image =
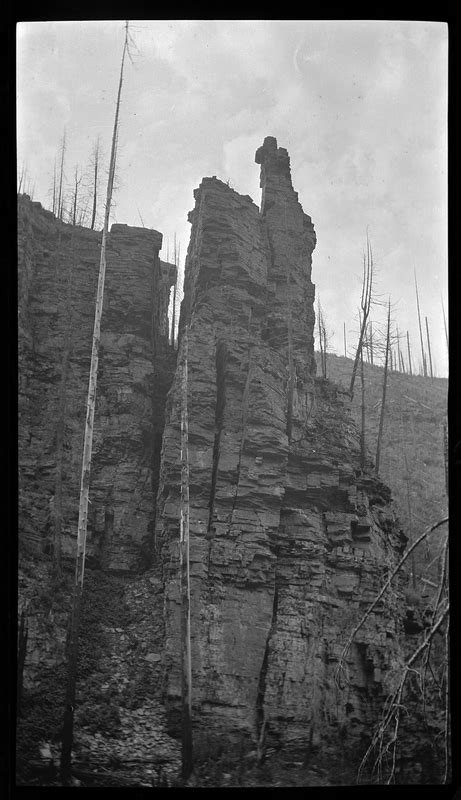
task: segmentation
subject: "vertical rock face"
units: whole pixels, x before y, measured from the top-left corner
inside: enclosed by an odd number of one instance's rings
[[[272,746],[287,745],[313,751],[320,744],[326,760],[359,745],[387,692],[392,670],[400,661],[398,597],[377,609],[359,633],[348,657],[349,688],[337,693],[334,675],[347,633],[353,628],[404,546],[404,537],[395,523],[388,490],[367,471],[359,471],[359,439],[348,413],[346,396],[329,383],[314,377],[314,287],[311,281],[311,257],[317,241],[311,219],[304,213],[292,186],[288,153],[269,136],[255,155],[261,167],[262,209],[215,178],[205,178],[195,193],[195,208],[190,214],[192,229],[186,264],[185,291],[180,323],[179,365],[168,400],[160,474],[156,528],[157,552],[162,562],[165,589],[166,685],[173,728],[181,689],[179,592],[180,374],[186,326],[188,331],[188,384],[190,488],[190,534],[193,707],[196,740],[208,729],[230,742],[244,735]]]
[[[47,554],[60,547],[63,555],[74,558],[84,423],[100,253],[101,233],[64,224],[23,195],[19,200],[18,224],[19,252],[19,502],[20,546]],[[156,231],[113,224],[108,240],[106,282],[103,313],[91,479],[87,553],[91,564],[119,570],[135,570],[146,561],[154,525],[154,507],[165,400],[174,368],[175,354],[168,344],[168,301],[177,268],[159,260],[162,236]]]

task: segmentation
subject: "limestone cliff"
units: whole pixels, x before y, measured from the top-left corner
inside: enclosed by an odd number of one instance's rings
[[[323,759],[335,758],[359,747],[387,692],[391,673],[401,660],[401,609],[397,595],[374,613],[357,638],[349,657],[350,688],[339,694],[335,689],[334,673],[345,638],[401,553],[406,539],[395,521],[387,488],[359,466],[358,436],[348,414],[347,397],[332,385],[315,377],[314,348],[314,287],[311,281],[311,257],[317,240],[310,217],[304,213],[291,184],[289,154],[268,136],[255,155],[261,167],[262,209],[215,178],[205,178],[196,192],[185,274],[185,293],[180,322],[179,365],[169,397],[161,463],[156,530],[157,553],[163,565],[166,636],[166,682],[172,728],[177,724],[177,701],[180,694],[178,550],[180,469],[179,384],[184,332],[188,328],[188,399],[189,413],[191,598],[194,731],[198,743],[211,731],[230,745],[245,736],[273,748],[289,744],[305,753],[321,744]]]

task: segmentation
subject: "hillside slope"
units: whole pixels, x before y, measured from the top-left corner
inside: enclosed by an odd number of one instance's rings
[[[447,404],[448,380],[443,378],[427,378],[391,371],[388,377],[386,404],[380,462],[380,476],[391,488],[399,518],[407,536],[416,536],[428,526],[447,515],[448,502],[445,484],[445,473],[443,440],[444,436],[443,426],[447,418]],[[366,445],[374,461],[375,456],[381,404],[384,368],[364,363],[366,418]],[[327,378],[345,388],[349,387],[353,364],[351,359],[328,353],[327,362]],[[423,551],[417,554],[417,578],[424,572],[427,580],[430,572],[433,577],[437,576],[439,547],[436,537]],[[352,414],[359,428],[361,423],[361,386],[359,373],[356,380],[352,405]],[[319,353],[316,353],[317,363],[317,375],[321,374]]]

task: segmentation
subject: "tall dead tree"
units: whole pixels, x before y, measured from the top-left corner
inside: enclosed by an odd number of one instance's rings
[[[346,337],[346,330],[345,321],[343,324],[343,331],[344,349],[344,356],[347,357]]]
[[[327,365],[326,356],[327,342],[326,329],[322,310],[321,308],[320,299],[318,296],[318,306],[317,315],[320,355],[322,375],[323,379],[327,377]]]
[[[427,316],[425,316],[426,333],[427,337],[427,343],[429,360],[430,372],[431,380],[434,377],[433,372],[432,356],[431,353],[430,338],[429,329]]]
[[[447,563],[448,543],[446,535],[443,550],[445,554],[443,572],[434,596],[430,600],[430,618],[421,640],[419,637],[411,655],[398,670],[392,692],[386,698],[385,705],[374,728],[370,743],[358,769],[357,782],[360,783],[363,771],[368,761],[371,765],[371,775],[367,777],[367,783],[395,783],[397,749],[400,742],[399,730],[401,722],[402,711],[407,715],[408,711],[403,695],[406,682],[409,676],[416,673],[423,697],[430,692],[425,687],[427,673],[433,678],[432,697],[436,687],[445,724],[444,731],[443,783],[447,783],[449,776],[449,705],[448,654],[449,618],[448,574]],[[338,662],[335,675],[335,681],[340,690],[351,684],[346,659],[358,631],[362,628],[384,596],[406,561],[419,545],[432,533],[448,523],[448,518],[444,518],[429,527],[411,543],[349,635]],[[436,676],[429,660],[434,636],[439,630],[445,637],[445,653],[441,676]],[[403,737],[402,746],[408,741]]]
[[[449,450],[448,445],[448,427],[446,422],[444,422],[443,427],[443,440],[444,460],[445,482],[445,490],[448,498],[449,475],[448,470],[448,454]]]
[[[373,331],[372,320],[370,320],[369,325],[369,336],[370,356],[371,363],[373,366]]]
[[[291,270],[289,266],[287,274],[287,283],[289,302],[289,306],[287,322],[287,336],[288,358],[288,375],[287,398],[287,418],[286,431],[289,443],[291,440],[292,432],[293,410],[293,403],[295,383],[295,374],[293,354],[293,335],[292,312],[292,297]],[[326,360],[324,366],[326,371]]]
[[[72,224],[74,227],[77,223],[78,192],[82,179],[81,173],[79,177],[79,168],[76,164],[74,172],[74,191],[72,201]]]
[[[417,307],[419,328],[422,359],[422,365],[424,377],[427,377],[427,370],[426,357],[424,348],[423,339],[421,319],[418,290],[416,275],[416,271],[414,271],[415,286],[416,294]]]
[[[56,157],[54,161],[53,179],[52,202],[52,212],[55,216],[56,214],[57,200],[57,186],[56,179],[57,181],[56,168]]]
[[[360,463],[361,469],[365,469],[366,457],[366,436],[365,432],[366,414],[365,391],[364,366],[363,359],[363,352],[362,350],[360,359],[361,369],[360,373],[361,375],[361,424],[360,447]]]
[[[366,354],[366,359],[369,364],[370,360],[369,348],[368,339],[368,325],[366,329],[365,329],[363,341],[362,351],[362,353],[364,349]]]
[[[190,577],[189,556],[189,467],[188,444],[188,329],[186,325],[183,338],[183,366],[181,380],[181,486],[180,509],[180,587],[181,609],[181,654],[182,676],[182,778],[186,782],[192,772],[193,762],[192,721],[192,682],[191,659]]]
[[[63,134],[61,142],[60,159],[60,165],[59,182],[57,199],[56,208],[56,214],[61,221],[63,218],[63,207],[64,203],[63,192],[64,168],[65,157],[66,147],[66,129],[64,128]]]
[[[27,170],[27,165],[23,162],[20,172],[18,176],[18,194],[23,193],[29,196],[32,201],[34,196],[35,190],[35,181],[33,184],[31,183],[32,179]]]
[[[411,353],[410,344],[409,333],[407,329],[407,342],[408,356],[409,374],[412,375],[412,368]]]
[[[63,496],[64,448],[67,409],[67,388],[70,365],[70,357],[72,346],[72,334],[74,327],[74,305],[72,301],[73,283],[75,263],[75,250],[74,245],[75,233],[73,229],[67,249],[69,259],[63,259],[64,251],[60,231],[54,256],[55,264],[56,280],[64,280],[64,265],[67,260],[66,298],[65,303],[64,328],[62,339],[62,349],[60,358],[61,374],[58,396],[58,403],[55,415],[55,472],[53,514],[53,551],[54,567],[57,575],[61,574],[61,546],[63,515]]]
[[[446,339],[447,353],[449,349],[449,339],[448,334],[447,323],[444,306],[443,302],[443,298],[441,298],[442,304],[443,317],[445,334]]]
[[[63,783],[68,785],[71,775],[71,764],[73,736],[74,711],[76,691],[78,644],[82,601],[86,546],[88,508],[94,417],[95,408],[101,319],[103,304],[106,263],[106,248],[114,182],[120,105],[125,58],[128,46],[128,22],[125,24],[125,37],[122,55],[112,139],[104,223],[101,246],[100,261],[93,334],[83,450],[77,537],[77,547],[74,588],[70,632],[68,647],[68,669],[63,727],[60,772]]]
[[[20,194],[24,186],[24,192],[25,190],[25,186],[26,172],[27,172],[25,164],[23,162],[20,173],[19,172],[18,183],[18,194]]]
[[[100,138],[98,134],[94,147],[92,155],[93,183],[93,201],[92,205],[91,230],[94,230],[96,218],[98,189],[98,177],[100,154]]]
[[[173,287],[172,311],[171,335],[170,343],[173,348],[175,344],[175,322],[176,324],[175,315],[176,306],[177,284],[177,272],[176,274],[175,281]]]
[[[174,262],[176,269],[176,273],[175,282],[173,288],[172,314],[171,337],[171,346],[174,347],[175,343],[175,336],[176,314],[177,285],[178,276],[179,260],[177,251],[176,238],[176,232],[174,235]],[[167,256],[167,262],[168,260],[168,254]]]
[[[388,376],[389,359],[391,352],[391,310],[390,299],[389,297],[388,308],[387,325],[386,346],[382,395],[380,415],[376,452],[375,469],[376,476],[379,474],[381,448],[384,423],[385,408]]]
[[[363,272],[362,283],[361,306],[362,320],[360,328],[359,338],[355,356],[349,391],[352,398],[353,394],[356,374],[362,349],[371,306],[373,282],[373,263],[372,248],[367,235],[367,253],[363,257]]]
[[[403,358],[400,347],[400,335],[398,325],[396,330],[397,332],[396,338],[397,340],[397,345],[398,365],[398,369],[404,373],[405,369],[404,365]]]

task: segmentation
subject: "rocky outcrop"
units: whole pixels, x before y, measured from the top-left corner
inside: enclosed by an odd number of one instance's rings
[[[166,735],[160,698],[162,629],[161,597],[152,575],[142,577],[150,563],[165,401],[173,375],[177,352],[168,343],[168,308],[171,285],[176,281],[176,267],[159,259],[162,235],[156,231],[113,224],[108,240],[106,280],[102,322],[90,496],[84,603],[79,643],[79,664],[73,757],[82,770],[89,761],[92,771],[117,767],[115,780],[125,781],[136,763],[141,771],[131,781],[149,780],[159,765],[176,775],[178,744]],[[19,552],[18,607],[24,614],[27,631],[22,688],[22,702],[17,731],[18,781],[36,781],[35,762],[47,741],[58,764],[66,677],[67,639],[71,609],[84,422],[100,253],[101,233],[64,224],[40,206],[21,195],[18,208],[19,512]],[[57,552],[61,551],[62,574],[55,571]]]
[[[245,737],[271,748],[288,746],[306,756],[321,747],[322,758],[330,762],[360,747],[388,691],[394,669],[401,662],[399,589],[385,605],[378,606],[358,635],[348,657],[349,687],[338,694],[334,676],[345,638],[374,595],[406,543],[395,520],[387,488],[359,465],[359,438],[348,413],[348,397],[331,384],[315,377],[314,346],[314,287],[311,281],[311,257],[317,241],[310,217],[304,213],[292,186],[288,153],[269,136],[255,155],[261,167],[262,209],[215,178],[205,178],[195,193],[195,209],[189,214],[192,228],[185,273],[185,294],[180,321],[179,365],[169,396],[161,462],[155,544],[162,565],[165,595],[165,677],[172,729],[176,726],[180,692],[178,555],[180,464],[180,374],[187,329],[190,486],[190,535],[194,741],[200,743],[209,731],[230,746]]]
[[[404,656],[422,630],[407,613],[400,576],[355,637],[337,684],[337,669],[345,641],[397,561],[406,540],[396,521],[388,488],[374,476],[370,463],[361,470],[358,433],[351,419],[349,395],[330,382],[316,376],[314,353],[314,291],[310,269],[317,236],[292,187],[288,153],[269,136],[255,156],[261,169],[262,209],[216,178],[204,178],[196,192],[179,330],[179,352],[169,346],[167,309],[176,267],[160,261],[161,233],[114,224],[109,239],[90,493],[90,509],[75,718],[74,764],[114,771],[111,780],[143,785],[164,770],[171,781],[179,772],[181,661],[179,577],[180,459],[180,381],[186,341],[188,348],[193,726],[196,780],[204,761],[216,760],[215,785],[227,785],[239,771],[242,785],[279,785],[287,775],[294,785],[353,783],[385,699],[395,684]],[[24,607],[29,633],[23,679],[23,709],[19,724],[20,761],[27,783],[30,756],[46,737],[59,756],[66,664],[66,635],[70,613],[83,429],[101,235],[62,223],[24,196],[19,199],[19,336],[20,608]],[[429,771],[428,739],[415,729],[428,722],[417,716],[407,727],[399,780],[438,781],[435,757]],[[61,576],[52,569],[58,550],[63,560]],[[274,776],[259,771],[265,753]]]
[[[100,251],[101,233],[63,223],[25,196],[20,196],[18,218],[19,378],[19,469],[20,549],[52,555],[59,547],[63,558],[74,558],[83,434]],[[158,231],[113,224],[108,240],[106,282],[103,312],[90,494],[87,553],[89,564],[117,570],[137,570],[148,563],[154,525],[155,504],[165,400],[174,370],[175,353],[168,343],[168,308],[170,288],[176,279],[176,268],[158,259],[163,237]]]

